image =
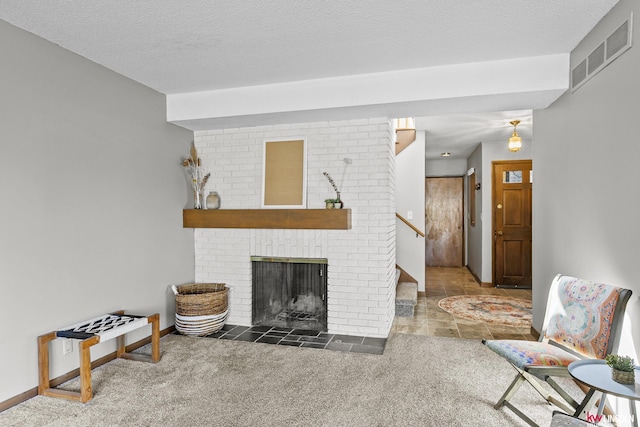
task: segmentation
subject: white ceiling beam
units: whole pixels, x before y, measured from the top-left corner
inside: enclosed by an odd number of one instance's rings
[[[205,124],[217,128],[258,125],[266,123],[280,123],[309,117],[311,112],[320,111],[325,113],[336,110],[344,114],[371,111],[397,110],[403,110],[402,106],[418,106],[445,103],[449,112],[454,112],[463,107],[465,100],[527,94],[545,105],[525,105],[517,108],[545,108],[569,87],[569,54],[553,55],[423,68],[284,83],[167,95],[167,121],[198,130]],[[460,106],[452,108],[451,102]],[[423,114],[418,111],[413,115]]]

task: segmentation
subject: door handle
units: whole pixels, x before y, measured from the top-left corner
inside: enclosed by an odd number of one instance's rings
[[[497,236],[503,236],[503,231],[498,231],[494,234]]]

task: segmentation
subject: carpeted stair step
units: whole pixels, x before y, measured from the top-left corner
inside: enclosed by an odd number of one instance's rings
[[[405,317],[414,317],[414,309],[417,302],[418,290],[417,283],[411,282],[399,282],[396,287],[395,314],[396,316]]]

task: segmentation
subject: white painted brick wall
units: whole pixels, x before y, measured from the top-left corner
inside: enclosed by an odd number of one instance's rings
[[[352,230],[199,229],[195,230],[195,276],[197,282],[225,282],[230,288],[230,311],[228,323],[251,326],[251,256],[328,258],[328,328],[330,333],[387,337],[393,321],[395,302],[395,163],[391,124],[387,118],[308,123],[195,132],[195,143],[205,168],[211,175],[206,190],[220,193],[223,209],[257,209],[261,207],[263,141],[281,138],[307,138],[307,208],[324,208],[324,200],[336,196],[322,172],[327,171],[340,186],[341,196],[346,208],[352,209]],[[341,182],[345,156],[352,159]]]

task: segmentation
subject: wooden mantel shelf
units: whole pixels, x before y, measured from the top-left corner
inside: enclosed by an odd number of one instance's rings
[[[351,229],[351,209],[242,209],[194,210],[183,210],[183,228],[243,228],[266,229]]]

